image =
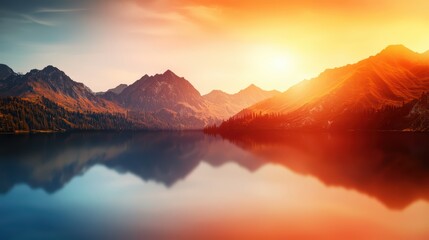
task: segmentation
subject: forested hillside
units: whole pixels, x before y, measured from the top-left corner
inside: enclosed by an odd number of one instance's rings
[[[97,113],[91,112],[76,112],[68,111],[46,98],[42,97],[35,101],[31,101],[15,97],[9,97],[5,98],[0,98],[0,132],[31,131],[54,131],[77,130],[110,130],[143,129],[144,126],[128,120],[124,114]]]
[[[402,131],[406,130],[415,131],[429,131],[429,96],[426,92],[418,99],[405,103],[400,106],[385,106],[379,109],[370,109],[364,110],[350,108],[340,114],[326,114],[323,112],[314,112],[310,114],[303,112],[296,111],[289,114],[278,114],[272,113],[268,114],[258,113],[253,113],[241,116],[235,116],[224,122],[219,126],[212,126],[205,128],[205,132],[221,132],[221,133],[254,131],[261,130],[357,130],[393,130]]]

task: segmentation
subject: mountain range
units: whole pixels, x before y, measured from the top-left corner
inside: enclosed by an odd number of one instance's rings
[[[218,97],[218,101],[214,101],[210,96],[203,96],[184,78],[178,76],[168,69],[165,73],[152,76],[145,75],[131,85],[122,84],[103,93],[95,93],[83,84],[74,81],[62,71],[55,67],[48,66],[41,70],[34,69],[25,74],[18,74],[3,63],[0,67],[0,98],[14,97],[27,102],[27,114],[32,113],[30,108],[37,108],[39,112],[47,108],[46,114],[55,115],[54,110],[47,106],[37,107],[48,102],[56,109],[72,112],[78,112],[88,114],[102,114],[96,118],[106,118],[110,114],[114,115],[121,114],[127,121],[120,120],[126,125],[117,127],[119,129],[132,128],[155,129],[201,129],[206,125],[220,122],[254,103],[274,95],[277,91],[265,91],[253,85],[241,91],[237,95],[224,94]],[[56,119],[56,124],[44,124],[32,121],[37,118],[18,114],[18,108],[17,99],[12,100],[3,101],[3,105],[0,109],[0,127],[2,131],[19,130],[52,130],[54,129],[39,129],[40,126],[55,126],[55,130],[61,129],[67,130],[82,126],[86,129],[92,129],[96,124],[77,123],[75,118],[71,119],[66,117],[73,114],[65,114],[39,120],[50,122]],[[232,103],[229,98],[238,95],[241,101]],[[106,126],[98,124],[97,129],[113,128],[110,124]],[[58,118],[62,119],[68,127],[64,128],[64,124],[58,122]],[[13,102],[14,106],[7,106],[4,104]],[[132,122],[131,126],[125,122]],[[24,129],[21,126],[29,126]]]
[[[105,92],[95,93],[83,84],[74,81],[62,71],[52,66],[48,66],[41,70],[34,69],[25,74],[17,74],[8,66],[0,63],[0,96],[3,100],[0,109],[0,131],[33,130],[110,129],[205,129],[226,131],[233,130],[269,129],[344,130],[396,130],[429,131],[429,105],[427,92],[429,92],[429,52],[417,53],[401,45],[390,45],[377,54],[353,64],[326,70],[313,79],[302,81],[282,93],[275,91],[265,91],[252,85],[234,94],[228,94],[217,89],[203,96],[189,81],[169,70],[152,76],[145,75],[130,85],[122,84]],[[103,123],[97,123],[99,119],[103,119]]]
[[[426,94],[429,90],[429,52],[419,54],[401,45],[391,45],[375,55],[356,63],[324,71],[318,77],[300,82],[282,93],[257,103],[245,109],[223,124],[224,129],[272,128],[279,129],[373,129],[394,130],[429,130],[429,123],[422,124],[422,118],[427,119],[428,106]]]

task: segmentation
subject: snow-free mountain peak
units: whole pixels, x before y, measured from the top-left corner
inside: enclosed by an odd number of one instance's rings
[[[419,54],[411,50],[405,46],[401,44],[396,44],[398,45],[390,45],[383,49],[377,56],[391,57],[396,58],[404,58],[402,57],[410,58],[414,58],[419,55]]]
[[[164,109],[175,112],[189,112],[198,111],[204,108],[204,102],[200,94],[186,79],[179,77],[171,71],[168,70],[162,74],[157,74],[153,76],[143,76],[143,77],[127,87],[113,100],[126,108],[134,111],[155,112]]]
[[[56,67],[52,65],[49,65],[45,67],[41,70],[44,72],[48,72],[47,73],[51,72],[55,72],[57,71],[62,72],[61,70]]]
[[[107,92],[112,92],[116,94],[119,94],[127,87],[129,86],[126,84],[121,84],[116,87],[108,90]]]
[[[167,69],[163,74],[163,75],[168,76],[177,76],[174,72],[169,69]]]
[[[242,90],[240,91],[262,91],[262,89],[253,84],[250,84],[249,86]]]
[[[8,78],[10,76],[15,74],[15,72],[8,66],[4,64],[0,64],[0,80],[2,80]]]

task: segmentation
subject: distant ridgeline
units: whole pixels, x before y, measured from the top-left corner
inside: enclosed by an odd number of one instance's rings
[[[135,123],[126,119],[124,114],[114,113],[77,112],[68,111],[46,98],[42,97],[37,101],[31,101],[15,97],[8,97],[4,98],[0,98],[0,132],[33,131],[56,131],[79,130],[120,130],[144,128],[144,126]]]

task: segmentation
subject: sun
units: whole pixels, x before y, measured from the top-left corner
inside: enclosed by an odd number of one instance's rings
[[[264,70],[267,74],[271,74],[273,75],[286,77],[288,75],[293,71],[293,68],[294,64],[293,59],[290,54],[284,52],[276,51],[272,51],[270,52],[266,52],[263,57],[264,61],[260,62],[263,72]]]
[[[271,62],[269,63],[270,65],[269,67],[273,69],[275,72],[279,72],[280,73],[285,72],[291,69],[292,63],[291,59],[287,56],[286,55],[278,54],[279,55],[272,56]]]
[[[251,52],[253,63],[257,70],[268,75],[272,74],[279,75],[284,75],[293,70],[294,63],[291,52],[279,47],[263,45],[259,45],[254,47]]]
[[[268,89],[285,89],[285,86],[289,86],[291,82],[295,82],[298,80],[303,80],[301,76],[297,75],[297,70],[301,65],[299,55],[292,49],[283,46],[269,45],[253,45],[247,53],[247,60],[249,64],[247,70],[252,73],[253,81],[254,82]]]

